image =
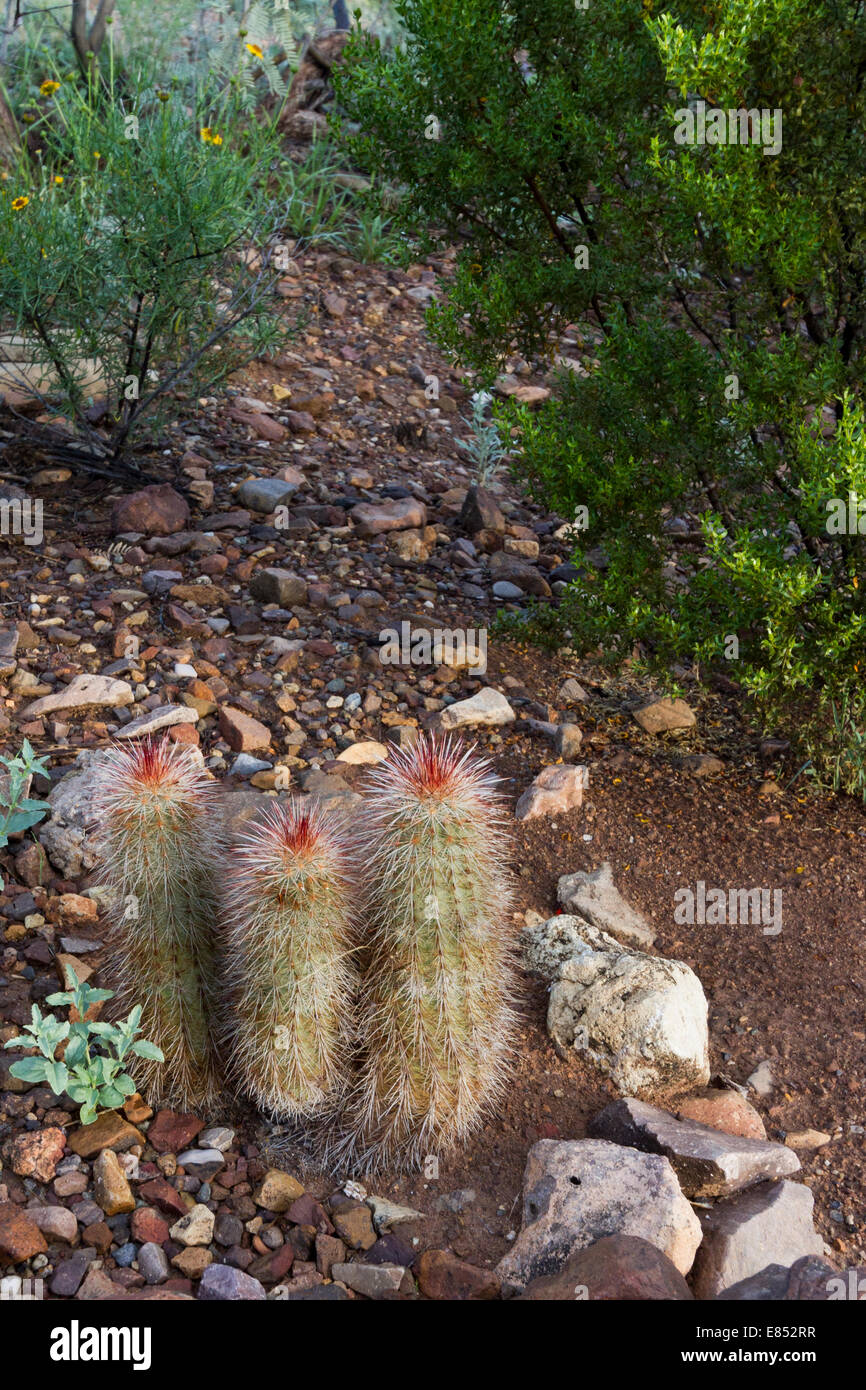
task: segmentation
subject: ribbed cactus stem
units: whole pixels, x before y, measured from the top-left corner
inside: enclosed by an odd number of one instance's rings
[[[312,809],[293,801],[268,811],[247,833],[233,852],[224,916],[223,969],[227,1005],[225,1034],[230,1047],[229,1070],[233,1083],[262,1109],[280,1118],[319,1116],[335,1105],[346,1088],[357,982],[353,918],[358,892],[350,877],[348,839],[339,821],[320,808]]]
[[[364,855],[371,896],[359,1022],[364,1058],[348,1119],[357,1136],[346,1146],[366,1167],[417,1167],[429,1155],[443,1155],[467,1140],[504,1083],[513,1024],[511,951],[507,913],[509,894],[504,870],[507,845],[494,778],[486,761],[445,741],[438,745],[423,736],[409,751],[395,754],[372,773]]]
[[[102,824],[105,872],[117,899],[112,936],[113,956],[111,985],[117,989],[119,1006],[141,1004],[144,1036],[161,1048],[166,1060],[161,1064],[136,1060],[135,1078],[148,1101],[200,1107],[215,1101],[220,1088],[213,1036],[217,891],[224,847],[214,787],[193,750],[164,741],[113,749],[100,774],[96,798],[97,813]]]

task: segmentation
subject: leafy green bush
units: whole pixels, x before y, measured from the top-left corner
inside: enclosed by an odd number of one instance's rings
[[[29,781],[33,774],[48,775],[43,760],[36,757],[29,741],[25,739],[19,754],[11,756],[0,755],[0,764],[6,771],[0,775],[0,849],[8,844],[10,835],[29,829],[43,818],[50,808],[49,803],[28,796]],[[5,886],[0,876],[0,891]]]
[[[81,1107],[80,1122],[87,1125],[96,1119],[98,1108],[116,1109],[137,1090],[134,1080],[124,1069],[129,1056],[137,1056],[153,1062],[164,1062],[163,1053],[153,1044],[136,1036],[140,1033],[141,1006],[136,1006],[125,1020],[114,1023],[93,1021],[87,1018],[90,1007],[113,997],[113,991],[96,989],[79,980],[70,966],[72,989],[47,996],[46,1003],[53,1007],[67,1006],[78,1015],[76,1021],[62,1021],[52,1014],[43,1016],[37,1004],[31,1006],[31,1023],[25,1026],[25,1033],[6,1042],[5,1048],[38,1048],[40,1055],[27,1057],[10,1065],[10,1075],[31,1084],[48,1083],[55,1095],[66,1094]],[[66,1044],[62,1060],[56,1058],[58,1046]]]
[[[339,99],[358,132],[345,135],[360,165],[407,191],[396,217],[421,245],[457,242],[457,269],[444,303],[429,314],[433,330],[455,358],[490,379],[514,349],[552,363],[556,351],[581,360],[585,373],[563,369],[551,400],[539,412],[513,411],[523,451],[518,466],[537,495],[569,520],[585,507],[575,558],[582,571],[560,610],[574,645],[616,658],[636,648],[661,670],[675,660],[721,666],[754,696],[766,720],[793,723],[819,760],[836,739],[832,711],[844,702],[852,735],[864,728],[864,552],[866,481],[863,335],[866,330],[866,171],[862,158],[866,103],[866,13],[835,0],[719,0],[713,5],[632,0],[547,0],[399,0],[406,44],[392,56],[358,32],[337,77]],[[717,134],[716,112],[735,112],[723,143],[688,143],[687,116],[702,103]],[[839,530],[831,519],[851,499],[854,524]]]
[[[96,455],[119,459],[131,434],[150,416],[158,420],[167,393],[177,387],[200,392],[283,336],[269,310],[270,266],[268,246],[280,229],[280,213],[267,194],[267,174],[279,148],[273,125],[241,120],[230,94],[201,90],[192,115],[179,92],[154,87],[143,74],[132,87],[129,73],[122,91],[55,77],[42,82],[42,114],[29,133],[39,157],[25,157],[0,188],[0,317],[23,335],[33,365],[27,375],[60,414],[74,423]],[[102,432],[96,432],[87,413],[93,395],[106,399],[107,411]]]

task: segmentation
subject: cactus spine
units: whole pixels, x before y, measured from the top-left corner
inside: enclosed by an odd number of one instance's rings
[[[97,793],[98,813],[103,826],[104,861],[108,882],[119,898],[113,928],[114,970],[120,1005],[142,1004],[144,1035],[163,1049],[165,1064],[138,1062],[135,1076],[148,1100],[195,1107],[214,1102],[220,1091],[211,1022],[215,983],[214,948],[218,879],[223,849],[219,818],[214,802],[214,787],[193,751],[164,741],[113,749],[101,773]]]
[[[429,1154],[444,1154],[467,1139],[503,1085],[512,1028],[512,976],[506,912],[510,899],[503,868],[507,846],[493,776],[487,762],[447,741],[438,745],[423,737],[409,751],[395,754],[371,775],[372,808],[365,836],[365,864],[370,886],[370,910],[359,1023],[364,1055],[348,1118],[355,1133],[343,1141],[343,1151],[368,1167],[416,1167]]]
[[[357,892],[349,873],[349,847],[344,829],[324,811],[304,808],[294,801],[274,808],[250,829],[233,853],[224,920],[223,975],[226,988],[225,1035],[230,1047],[229,1071],[233,1082],[262,1109],[284,1119],[320,1115],[338,1100],[346,1086],[357,978],[354,962],[353,913]]]

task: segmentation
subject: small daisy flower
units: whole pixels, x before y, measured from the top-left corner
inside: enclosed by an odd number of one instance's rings
[[[61,85],[59,81],[53,80],[44,80],[40,86],[40,93],[44,96],[51,96],[58,90]]]
[[[259,59],[263,59],[264,55],[263,51],[259,45],[254,43],[246,43],[245,47],[251,55]]]
[[[24,209],[29,203],[29,198],[25,196],[20,196],[13,200],[11,206],[14,211],[19,211]]]

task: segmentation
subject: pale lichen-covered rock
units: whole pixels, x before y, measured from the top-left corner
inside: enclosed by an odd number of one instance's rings
[[[600,1068],[624,1095],[652,1098],[680,1094],[709,1081],[707,1002],[699,980],[685,963],[652,956],[624,947],[612,937],[574,916],[560,916],[526,929],[521,933],[526,967],[553,981],[548,1004],[547,1030],[562,1055],[574,1047]]]

